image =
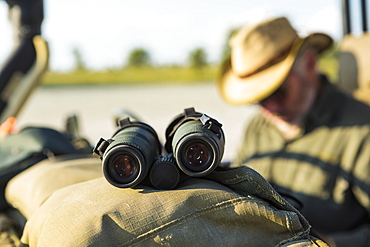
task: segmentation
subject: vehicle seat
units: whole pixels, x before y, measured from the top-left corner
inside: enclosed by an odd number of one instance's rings
[[[370,63],[370,34],[366,32],[360,36],[356,36],[352,34],[345,35],[339,46],[339,60],[338,83],[339,87],[345,91],[351,94],[356,98],[370,105],[370,69],[369,71]]]

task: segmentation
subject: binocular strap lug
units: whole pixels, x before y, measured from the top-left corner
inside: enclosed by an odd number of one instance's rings
[[[211,118],[205,114],[204,113],[200,119],[200,120],[204,126],[205,127],[210,130],[214,133],[219,137],[220,135],[220,130],[222,126],[223,125],[216,120],[212,118]]]
[[[105,140],[104,138],[100,138],[100,139],[96,145],[93,150],[93,156],[101,159],[105,151],[108,146],[108,145],[114,140],[110,139]]]

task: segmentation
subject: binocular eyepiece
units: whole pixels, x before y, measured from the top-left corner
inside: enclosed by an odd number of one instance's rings
[[[166,142],[165,147],[167,152],[173,154],[179,167],[186,175],[194,177],[200,177],[208,175],[211,172],[218,166],[222,158],[224,151],[224,135],[221,128],[222,126],[218,121],[207,116],[207,115],[195,112],[194,108],[185,109],[185,113],[177,117],[169,126],[166,131]]]
[[[119,121],[119,128],[111,139],[106,140],[101,138],[96,145],[92,153],[102,160],[103,173],[108,182],[117,187],[122,188],[133,187],[141,183],[149,183],[154,187],[158,189],[173,189],[185,177],[200,177],[205,176],[212,172],[220,163],[223,155],[225,142],[221,124],[217,120],[213,119],[202,113],[195,112],[194,108],[187,108],[184,113],[176,117],[166,129],[166,136],[165,151],[168,153],[164,156],[161,155],[162,147],[155,131],[152,127],[144,123],[135,121],[132,123],[128,117]]]
[[[113,185],[121,188],[132,187],[142,182],[148,174],[149,170],[155,159],[161,152],[161,146],[157,135],[154,129],[150,126],[141,122],[131,122],[128,117],[119,121],[119,128],[111,139],[106,140],[101,138],[96,145],[93,152],[94,155],[100,157],[102,161],[103,173],[106,179]]]

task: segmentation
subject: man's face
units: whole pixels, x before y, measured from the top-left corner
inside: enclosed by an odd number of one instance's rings
[[[293,69],[289,74],[286,79],[282,84],[274,93],[259,103],[263,110],[267,115],[271,115],[288,123],[293,124],[301,124],[303,120],[307,114],[312,103],[316,92],[313,83],[307,80],[301,71],[295,70]]]

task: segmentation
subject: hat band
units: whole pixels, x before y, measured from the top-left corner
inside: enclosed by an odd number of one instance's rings
[[[249,77],[262,71],[274,65],[283,61],[289,54],[292,47],[293,46],[290,46],[284,50],[281,52],[280,52],[266,63],[252,72],[239,76],[238,77],[242,79],[245,78]]]

